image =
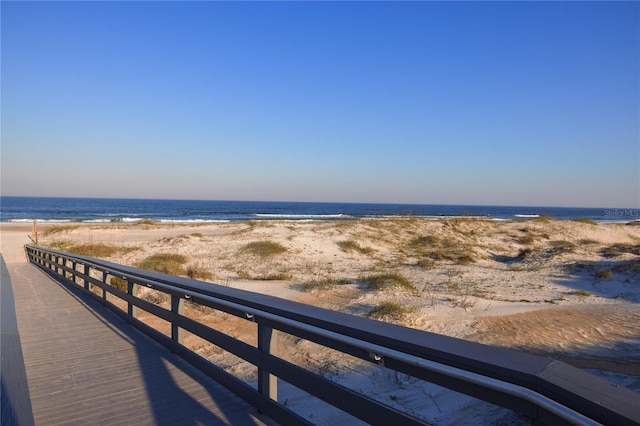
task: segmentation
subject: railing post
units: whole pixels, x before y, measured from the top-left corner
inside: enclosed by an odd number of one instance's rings
[[[105,284],[107,284],[107,277],[108,273],[106,271],[102,271],[102,282]],[[107,300],[107,292],[103,287],[102,289],[102,298],[105,300]]]
[[[89,290],[89,278],[88,280],[89,272],[89,265],[85,263],[84,266],[83,274],[85,275],[84,282],[84,288],[87,290]]]
[[[258,391],[263,394],[268,398],[277,401],[277,377],[269,373],[269,371],[259,366],[258,369]],[[258,322],[258,349],[268,354],[273,354],[277,346],[277,340],[273,328],[269,327]]]
[[[179,315],[184,315],[184,299],[177,295],[171,294],[171,311]],[[172,322],[171,325],[171,337],[174,342],[181,344],[183,344],[184,336],[184,330],[177,325],[176,323]]]
[[[139,285],[135,283],[129,278],[126,278],[127,286],[127,292],[130,296],[137,297]],[[134,317],[134,318],[138,316],[138,307],[133,304],[132,302],[128,301],[128,315]]]

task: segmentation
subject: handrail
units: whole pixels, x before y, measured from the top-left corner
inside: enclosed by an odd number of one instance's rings
[[[356,417],[370,423],[420,424],[424,422],[385,404],[337,384],[274,355],[276,344],[273,329],[293,335],[385,367],[519,412],[543,424],[640,424],[640,395],[628,389],[620,387],[564,363],[507,349],[494,347],[341,313],[261,294],[138,269],[110,262],[27,244],[25,248],[28,260],[62,282],[75,285],[195,365],[275,420],[289,424],[307,424],[307,420],[277,401],[277,378],[282,379]],[[183,329],[191,332],[258,367],[258,390],[254,388],[181,345]],[[183,315],[184,300],[223,311],[257,324],[258,342],[257,347],[233,338]],[[171,309],[166,309],[136,297],[139,286],[147,286],[171,296]],[[165,336],[135,318],[140,308],[171,323],[171,337]],[[107,300],[108,292],[128,303],[126,313]],[[110,285],[109,276],[126,280],[127,292]],[[102,298],[90,291],[90,285],[102,288]]]

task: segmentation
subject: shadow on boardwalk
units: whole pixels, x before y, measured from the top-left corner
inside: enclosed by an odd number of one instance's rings
[[[130,325],[72,285],[55,281],[31,265],[20,265],[15,268],[21,281],[15,299],[35,424],[86,424],[221,425],[225,424],[242,425],[264,424],[268,420],[258,414],[255,409],[188,363]]]

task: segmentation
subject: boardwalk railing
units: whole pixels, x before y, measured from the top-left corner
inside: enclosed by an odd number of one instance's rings
[[[281,424],[308,424],[309,420],[287,408],[286,402],[278,402],[278,380],[284,381],[370,424],[426,424],[421,420],[277,356],[277,334],[284,333],[314,342],[352,356],[519,412],[542,424],[640,424],[640,395],[559,361],[403,327],[228,287],[138,269],[87,257],[27,244],[25,248],[28,260],[64,284],[78,287],[151,336]],[[232,337],[186,316],[184,311],[185,301],[215,309],[257,324],[257,344],[253,345]],[[258,374],[257,387],[251,385],[207,360],[183,345],[185,330],[256,366]],[[170,308],[151,303],[137,296],[140,287],[148,287],[170,296]],[[170,335],[162,333],[137,319],[140,309],[171,323]],[[111,303],[115,296],[126,303],[126,310]]]

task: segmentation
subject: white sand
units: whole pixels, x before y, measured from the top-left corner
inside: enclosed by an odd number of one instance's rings
[[[41,244],[106,244],[137,247],[137,251],[111,256],[110,261],[133,265],[154,253],[181,253],[189,259],[188,263],[213,273],[213,282],[364,316],[381,302],[393,301],[409,309],[407,314],[398,318],[382,318],[415,328],[552,356],[589,369],[640,392],[640,383],[640,227],[617,224],[592,224],[564,221],[495,221],[473,220],[382,220],[313,222],[267,221],[195,225],[78,226],[44,236],[47,226],[41,226]],[[387,403],[409,410],[435,424],[473,424],[479,420],[519,422],[516,415],[463,396],[452,397],[452,392],[340,356],[310,343],[284,339],[286,356],[337,381],[381,398]],[[343,415],[282,384],[279,398],[324,425],[347,421]],[[20,246],[29,242],[30,226],[2,224],[2,252],[7,262],[24,261]],[[401,274],[415,289],[394,288],[376,292],[367,287],[364,277],[385,273]],[[250,369],[193,338],[194,349],[252,381]],[[288,252],[263,258],[241,251],[248,242],[273,241],[285,246]],[[240,337],[254,333],[239,322],[213,313],[204,320]],[[301,283],[313,281],[337,282],[332,288],[303,292]],[[355,242],[362,250],[343,251],[338,242]],[[275,275],[285,278],[276,281],[251,279]],[[625,244],[618,254],[611,251],[614,244]],[[459,259],[466,254],[468,263]]]

